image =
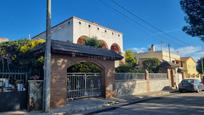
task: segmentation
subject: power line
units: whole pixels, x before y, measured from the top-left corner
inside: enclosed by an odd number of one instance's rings
[[[151,30],[153,29],[162,33],[165,33],[163,31],[158,28],[155,28],[154,25],[150,24],[148,23],[150,22],[146,22],[145,24],[148,25],[152,25],[150,26],[148,27],[148,28],[134,19],[130,17],[126,14],[125,14],[117,9],[111,6],[105,2],[101,1],[103,0],[97,0],[107,7],[111,8],[113,10],[123,16],[129,20],[134,22],[134,23],[138,24],[149,31],[151,31],[153,34],[153,31]],[[133,15],[134,14],[136,18],[136,15],[138,20],[139,18],[141,22],[142,20],[143,24],[145,21],[145,20],[131,12],[132,11],[127,10],[132,13],[130,14]],[[117,3],[118,8],[119,6],[120,5],[120,8],[124,10],[124,7],[119,4]],[[173,42],[181,45],[181,42],[179,42],[173,41]],[[169,36],[167,37],[173,38],[171,37],[166,33],[165,34]],[[114,1],[115,6],[116,4],[116,2]],[[167,39],[172,40],[172,39],[167,38]],[[149,27],[150,27],[152,28],[150,29]],[[183,44],[183,41],[182,42]]]
[[[114,0],[111,0],[112,2],[113,3],[117,6],[119,7],[128,13],[134,16],[141,21],[150,27],[162,33],[171,38],[177,38],[178,41],[181,41],[177,43],[181,43],[180,42],[182,43],[187,45],[191,45],[183,41],[178,38],[167,33],[162,30],[156,26],[151,23],[147,21],[141,17],[137,15],[133,12],[128,9],[120,4]]]
[[[148,32],[150,31],[151,33],[154,33],[154,31],[152,29],[148,28],[140,23],[138,22],[135,19],[133,19],[130,17],[128,15],[124,14],[124,13],[106,3],[107,3],[101,0],[98,0],[99,2],[102,3],[104,6],[111,8],[113,10],[116,12],[121,15],[124,16],[125,18],[128,19],[129,21],[134,22],[135,24],[137,24],[143,27],[143,28],[148,29],[146,30]],[[148,31],[147,30],[148,30]],[[162,39],[163,40],[163,39]],[[169,42],[168,42],[169,43]]]
[[[133,19],[127,15],[120,11],[115,8],[112,7],[108,4],[107,3],[100,0],[97,0],[100,2],[105,6],[110,8],[119,14],[123,16],[128,19],[128,20],[141,26],[145,29],[149,30],[149,31],[153,32],[153,30],[151,30],[151,29],[146,27],[142,24]]]

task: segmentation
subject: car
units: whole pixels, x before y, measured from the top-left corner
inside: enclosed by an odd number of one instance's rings
[[[197,92],[198,93],[203,90],[204,90],[204,84],[197,79],[185,79],[181,81],[178,86],[179,88],[179,92],[188,91]]]

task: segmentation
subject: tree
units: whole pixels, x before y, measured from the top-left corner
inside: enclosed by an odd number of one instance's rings
[[[137,64],[137,61],[135,57],[136,57],[135,53],[130,50],[126,50],[128,51],[125,51],[125,61],[126,63],[131,65],[134,66]]]
[[[87,37],[89,38],[86,38],[85,43],[85,45],[94,47],[98,48],[102,47],[101,46],[100,42],[101,43],[99,40],[98,41],[96,37],[91,38]]]
[[[32,69],[32,73],[30,74],[39,74],[42,69],[44,60],[44,57],[42,56],[37,56],[37,57],[33,55],[30,51],[39,45],[45,42],[46,41],[41,39],[39,40],[35,40],[21,39],[19,40],[11,41],[0,43],[0,58],[2,58],[8,60],[9,63],[7,64],[12,64],[16,66],[17,67],[23,67],[28,70],[29,68]],[[43,72],[43,71],[41,72],[42,74]]]
[[[147,59],[142,62],[143,66],[143,68],[148,70],[150,72],[157,72],[157,68],[160,64],[160,63],[159,59],[155,58],[150,58],[148,59]]]
[[[204,0],[181,0],[180,3],[182,10],[186,13],[185,20],[185,21],[189,24],[183,27],[183,31],[190,35],[194,37],[198,37],[201,38],[202,41],[204,41]]]
[[[138,68],[135,66],[133,66],[129,64],[125,64],[118,66],[115,70],[117,71],[115,72],[122,73],[129,73],[127,72],[134,73],[144,73],[145,72],[144,69],[140,68]]]
[[[69,68],[68,67],[68,72],[95,72],[96,73],[101,72],[100,68],[95,64],[88,62],[80,62],[82,63],[76,64],[74,65]]]
[[[125,64],[123,64],[121,65],[116,68],[116,72],[122,72],[122,73],[126,72],[139,73],[143,73],[144,71],[144,69],[142,68],[138,68],[137,63],[137,61],[135,57],[136,57],[136,55],[133,51],[129,50],[128,50],[126,51],[125,52]]]
[[[202,58],[197,61],[197,65],[196,68],[199,73],[202,73],[202,65],[203,67],[204,65],[204,58]],[[203,65],[202,64],[201,62],[203,62]],[[204,67],[203,68],[204,70]]]
[[[122,64],[124,65],[121,65],[116,68],[116,72],[120,72],[118,73],[122,72],[121,73],[127,72],[131,72],[133,68],[131,65],[127,64]]]

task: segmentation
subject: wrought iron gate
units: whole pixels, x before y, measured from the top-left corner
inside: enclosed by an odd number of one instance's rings
[[[68,99],[74,99],[86,97],[95,97],[102,96],[103,89],[102,88],[102,77],[100,73],[69,73],[67,74],[68,80],[67,79],[68,93]]]
[[[4,105],[2,106],[0,106],[0,112],[4,111],[21,110],[26,109],[27,105],[27,74],[25,73],[6,73],[0,72],[0,105]]]
[[[27,108],[27,74],[23,68],[18,68],[13,65],[7,62],[9,61],[3,58],[0,58],[0,112],[7,111],[19,110],[23,110]]]

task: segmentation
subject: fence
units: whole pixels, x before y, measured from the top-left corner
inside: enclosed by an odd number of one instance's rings
[[[170,82],[167,76],[167,73],[115,73],[115,88],[116,94],[118,97],[123,96],[134,95],[138,95],[151,92],[155,92],[163,90],[170,86]]]
[[[115,80],[125,80],[123,81],[128,80],[144,80],[145,79],[145,75],[145,73],[115,73]],[[147,77],[150,79],[167,79],[168,77],[167,78],[167,73],[148,73],[150,74],[146,74],[147,75],[149,76],[146,76]]]
[[[167,78],[167,73],[149,73],[149,79],[167,79],[168,77]]]
[[[115,80],[134,80],[139,79],[144,80],[145,78],[145,73],[115,73]]]
[[[23,110],[26,109],[27,105],[27,82],[28,76],[26,71],[25,70],[25,69],[17,67],[9,62],[9,60],[5,59],[0,57],[0,105],[4,105],[2,106],[0,106],[0,112],[7,111]]]

